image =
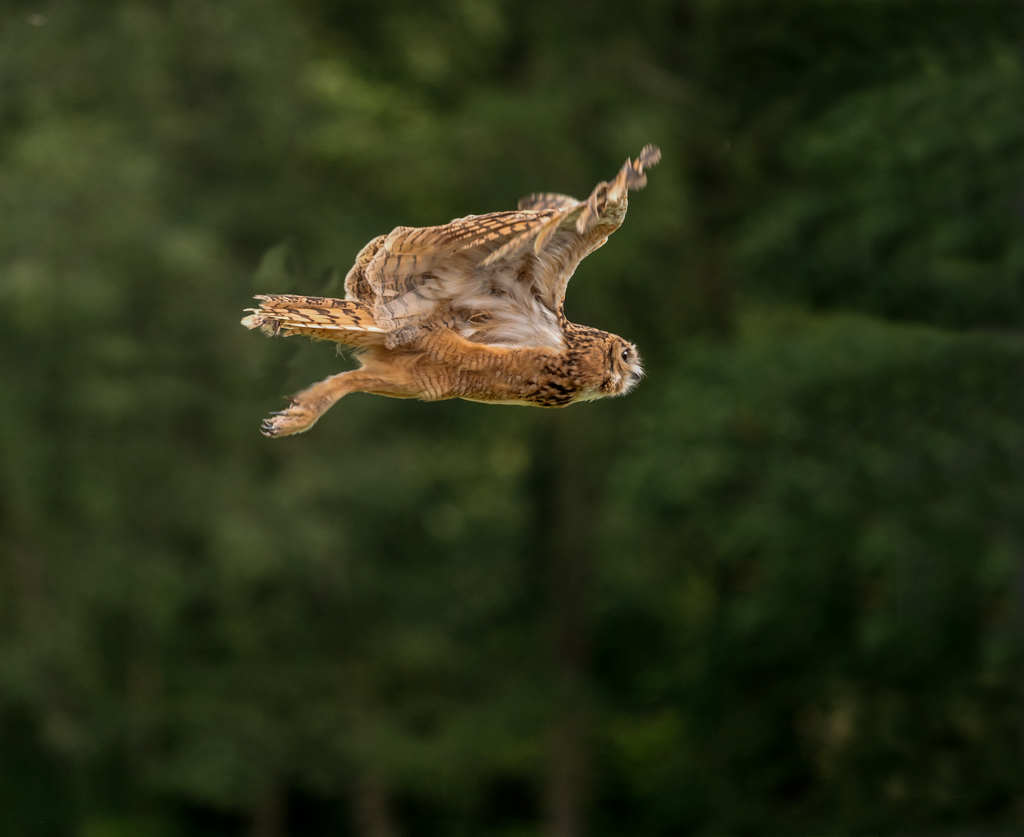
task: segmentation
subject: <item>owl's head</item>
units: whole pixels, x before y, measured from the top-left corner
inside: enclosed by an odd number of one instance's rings
[[[632,390],[644,375],[642,364],[636,346],[618,336],[609,334],[606,348],[607,356],[604,379],[598,388],[602,397],[623,395]]]

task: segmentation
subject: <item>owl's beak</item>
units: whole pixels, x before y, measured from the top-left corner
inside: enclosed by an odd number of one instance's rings
[[[625,377],[624,375],[624,385],[622,388],[622,395],[630,391],[637,385],[644,375],[643,370],[641,369],[631,369]]]

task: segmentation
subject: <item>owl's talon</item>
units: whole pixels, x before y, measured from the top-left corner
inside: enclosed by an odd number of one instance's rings
[[[311,427],[319,416],[301,405],[297,399],[291,399],[289,409],[273,412],[262,421],[260,430],[263,435],[272,438],[287,436],[303,432]]]

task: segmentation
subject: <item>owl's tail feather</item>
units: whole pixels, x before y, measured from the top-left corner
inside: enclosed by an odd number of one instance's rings
[[[358,346],[384,344],[386,332],[377,325],[368,306],[357,301],[295,295],[262,295],[254,297],[260,301],[259,308],[246,310],[252,312],[240,322],[248,329],[260,329],[266,336],[285,336],[300,335]]]

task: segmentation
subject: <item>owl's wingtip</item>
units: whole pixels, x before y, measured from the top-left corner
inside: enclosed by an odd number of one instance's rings
[[[661,152],[658,146],[651,144],[646,144],[642,150],[638,158],[638,162],[645,168],[653,167],[661,160]]]
[[[647,184],[646,170],[656,165],[661,160],[661,153],[659,148],[652,144],[646,144],[635,160],[627,159],[619,173],[611,185],[609,197],[614,200],[620,199],[627,191],[643,189]]]

